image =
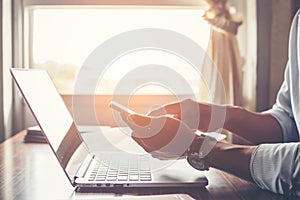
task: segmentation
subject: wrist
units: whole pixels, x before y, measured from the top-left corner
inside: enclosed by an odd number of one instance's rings
[[[223,147],[224,143],[217,143],[213,146],[215,147],[206,155],[205,159],[206,163],[210,166],[215,167],[216,158]]]
[[[206,163],[207,150],[212,150],[211,148],[215,143],[216,140],[213,138],[210,139],[210,138],[208,135],[209,139],[208,140],[205,138],[201,136],[196,136],[193,142],[190,146],[186,155],[187,155],[187,160],[189,164],[193,167],[198,170],[208,170],[210,166],[208,163],[207,161]],[[203,144],[204,140],[206,140],[205,145],[204,142]],[[210,143],[213,142],[213,144],[207,144]],[[209,149],[204,149],[207,148]]]
[[[203,137],[201,136],[196,135],[192,143],[189,147],[187,154],[188,155],[195,153],[198,153],[203,142]]]

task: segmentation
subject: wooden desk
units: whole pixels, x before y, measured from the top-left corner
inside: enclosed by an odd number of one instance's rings
[[[19,199],[28,199],[32,200],[37,199],[103,199],[112,198],[117,195],[104,192],[91,194],[74,192],[73,188],[64,174],[50,148],[47,144],[27,144],[23,143],[23,139],[25,130],[12,138],[7,140],[0,145],[0,199],[4,200]],[[228,174],[215,169],[211,169],[206,173],[209,180],[209,185],[204,188],[176,189],[170,189],[142,190],[136,191],[132,190],[120,191],[118,196],[123,193],[139,195],[148,194],[153,194],[186,193],[196,199],[253,199],[257,200],[276,199],[286,199],[282,196],[261,190],[253,184],[247,182]]]

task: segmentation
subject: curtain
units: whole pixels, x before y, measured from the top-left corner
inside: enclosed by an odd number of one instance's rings
[[[0,39],[1,37],[0,44],[0,76],[1,74],[0,81],[0,142],[4,141],[6,138],[10,137],[13,133],[13,89],[11,76],[9,70],[12,66],[12,18],[11,14],[12,14],[11,10],[12,6],[11,0],[1,0],[1,17],[2,21],[0,23]]]
[[[204,18],[211,26],[211,34],[207,52],[208,56],[204,61],[203,69],[202,73],[206,80],[210,90],[212,103],[227,104],[242,105],[242,63],[238,46],[236,35],[238,31],[238,28],[242,23],[241,17],[236,13],[229,12],[230,9],[228,0],[206,0],[210,8],[205,13]]]

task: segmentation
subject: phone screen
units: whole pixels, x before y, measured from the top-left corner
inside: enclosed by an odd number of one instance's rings
[[[131,114],[136,114],[136,112],[135,112],[123,105],[114,101],[111,101],[110,106],[111,108],[121,113],[127,113],[128,115]]]

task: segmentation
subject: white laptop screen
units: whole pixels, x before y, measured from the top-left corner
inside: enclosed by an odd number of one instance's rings
[[[52,149],[55,153],[61,165],[64,169],[70,180],[73,180],[76,172],[82,162],[88,153],[88,151],[84,144],[80,135],[74,123],[73,119],[56,89],[50,77],[46,71],[42,70],[11,69],[11,72],[22,94],[42,130],[46,136],[49,143]]]

